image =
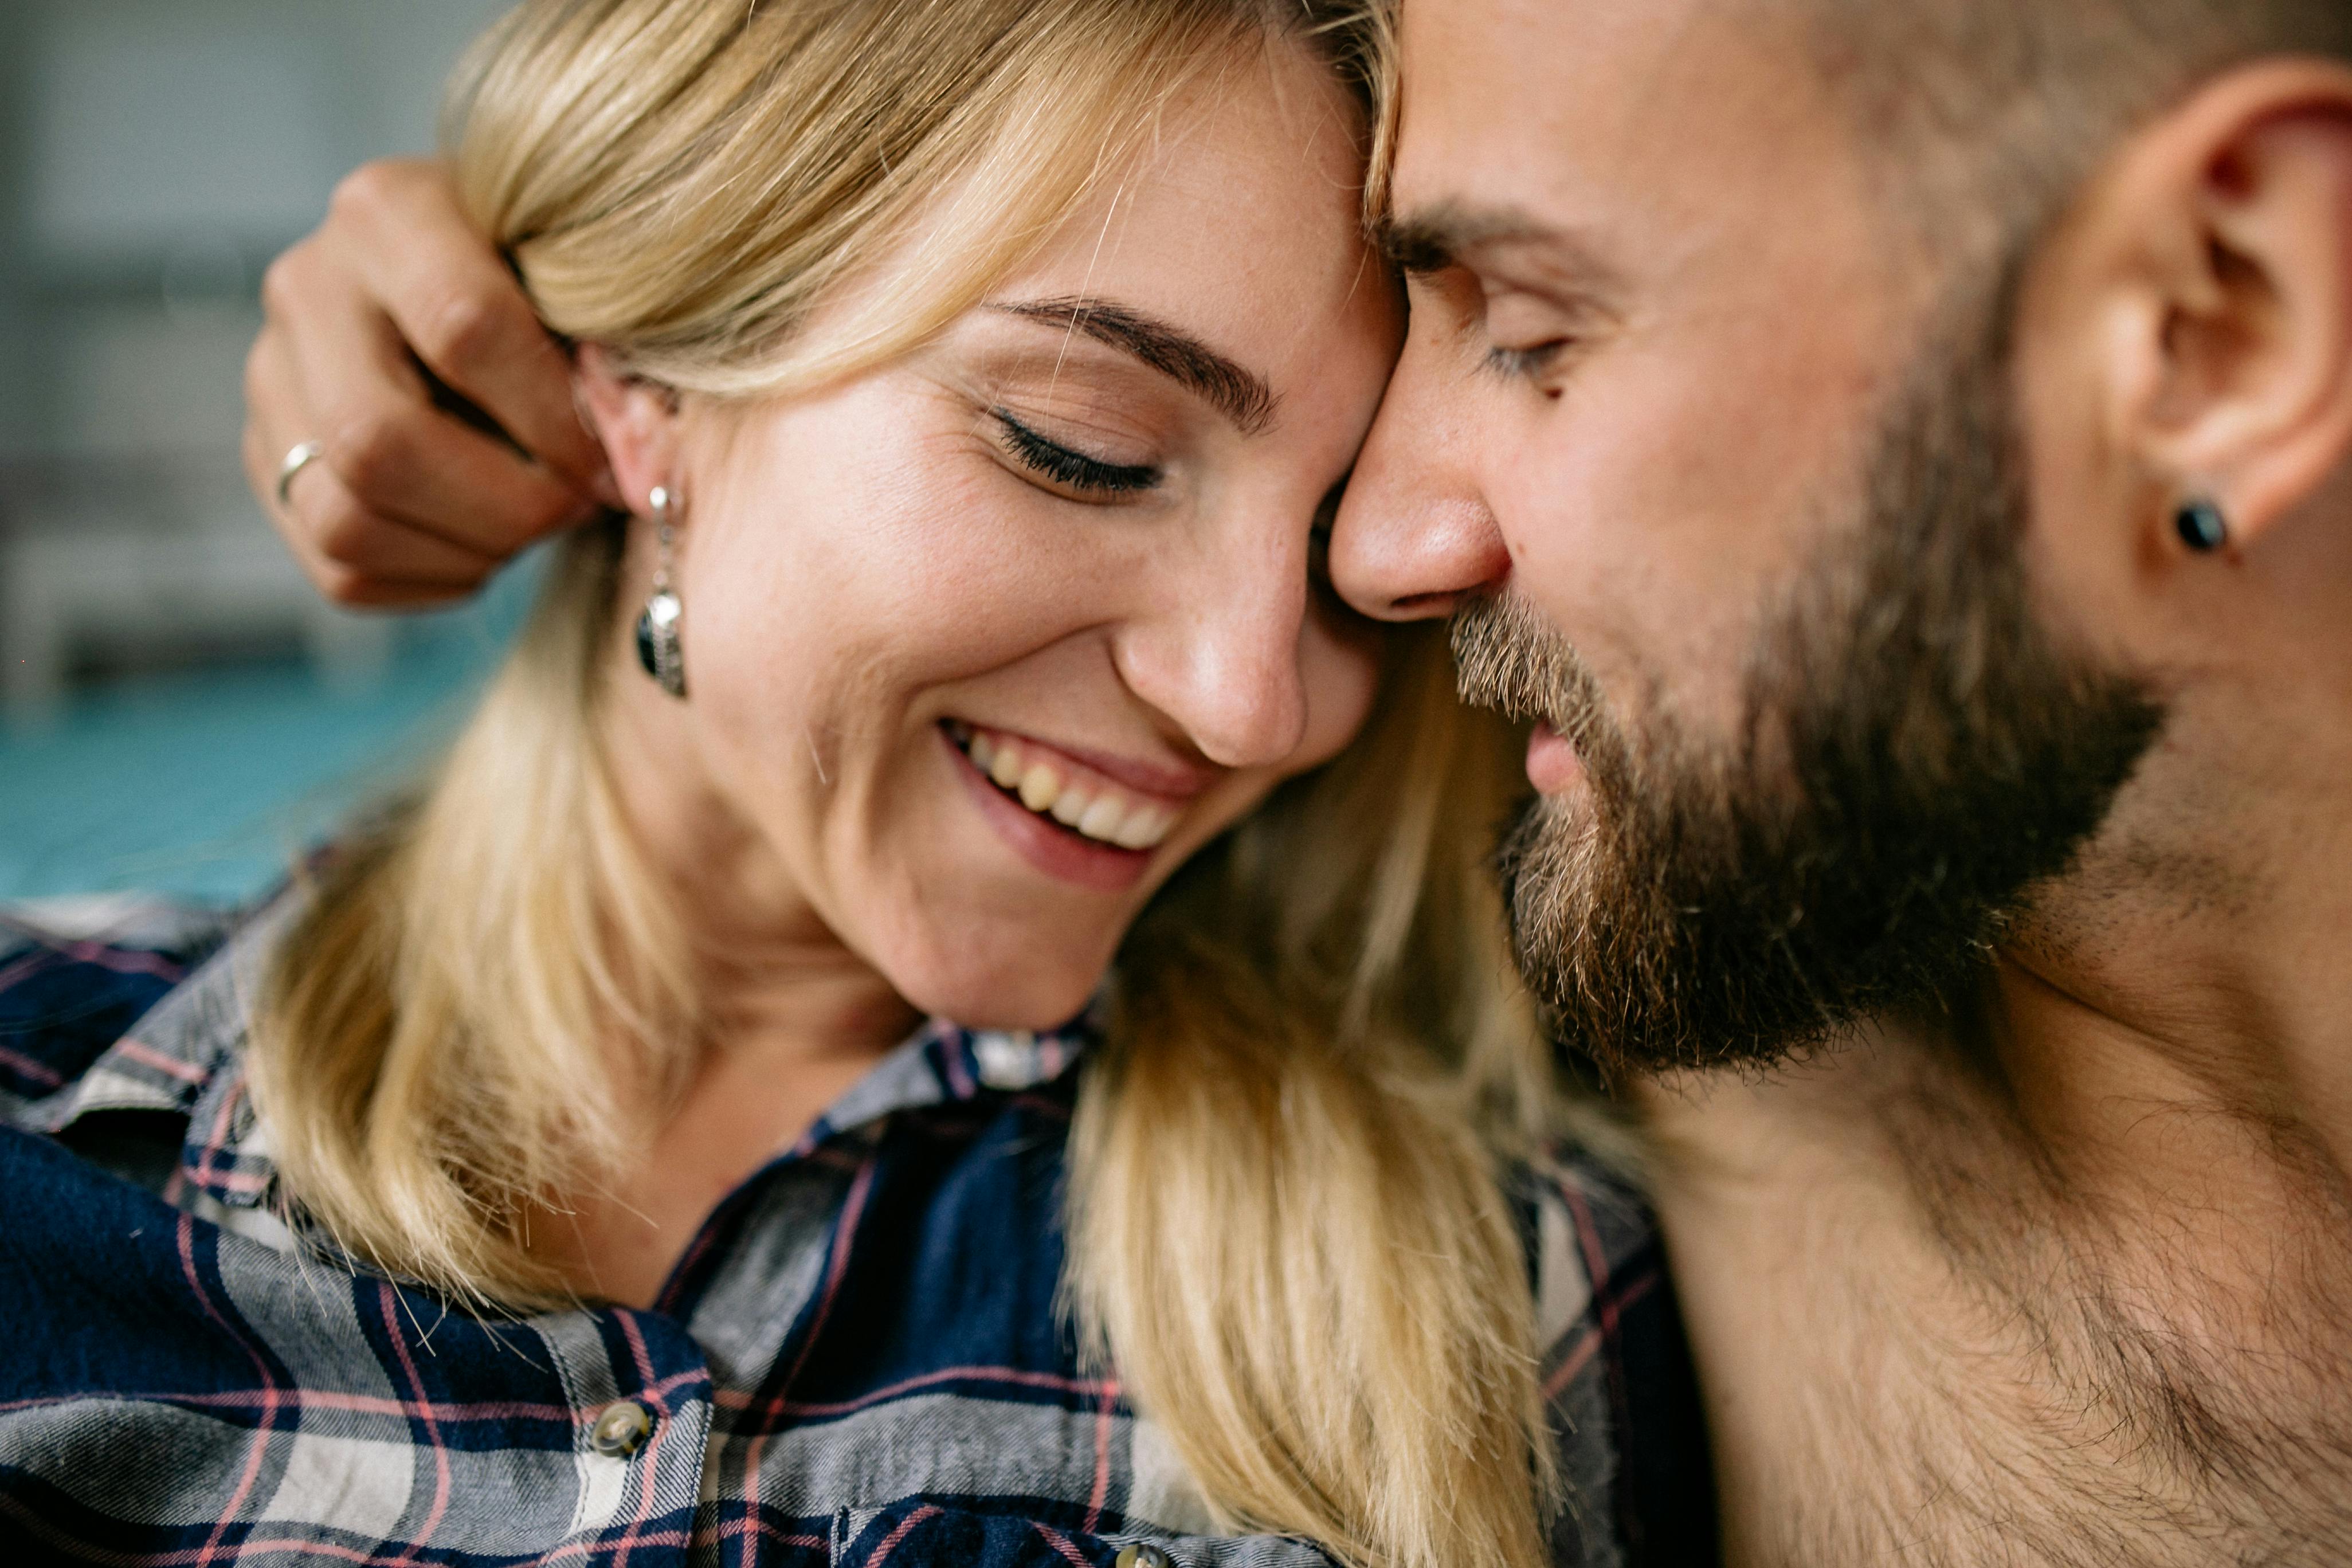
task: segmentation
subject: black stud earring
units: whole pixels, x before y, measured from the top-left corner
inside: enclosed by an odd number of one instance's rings
[[[2219,504],[2209,499],[2200,498],[2182,505],[2176,517],[2176,528],[2183,542],[2193,552],[2210,554],[2220,551],[2228,543],[2230,536],[2228,521]]]
[[[658,538],[658,555],[653,590],[635,625],[635,642],[641,666],[671,697],[683,700],[687,694],[681,639],[682,603],[673,585],[674,549],[673,498],[667,487],[655,487],[649,497]]]

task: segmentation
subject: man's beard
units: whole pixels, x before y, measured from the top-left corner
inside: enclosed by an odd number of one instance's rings
[[[1565,1044],[1613,1073],[1772,1063],[1826,1041],[1861,1017],[1952,1006],[1982,978],[1994,945],[2099,825],[2162,726],[2162,710],[2139,682],[2062,643],[2032,611],[2020,548],[2028,503],[2010,389],[2007,289],[1922,357],[1910,390],[1883,420],[1866,470],[1859,519],[1774,602],[1743,677],[1740,722],[1730,737],[1695,736],[1656,705],[1634,725],[1614,717],[1590,669],[1559,633],[1509,597],[1470,605],[1453,626],[1465,700],[1549,721],[1577,748],[1588,784],[1579,795],[1535,801],[1500,855],[1519,963]]]

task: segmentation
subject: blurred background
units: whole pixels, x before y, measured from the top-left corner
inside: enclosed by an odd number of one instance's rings
[[[340,812],[425,762],[510,630],[529,587],[514,573],[467,610],[399,621],[332,612],[310,593],[246,489],[237,462],[243,355],[258,325],[257,282],[269,258],[316,224],[340,175],[371,156],[430,150],[441,82],[467,41],[504,7],[501,0],[0,0],[0,891],[1,900],[139,890],[233,901],[262,891]]]

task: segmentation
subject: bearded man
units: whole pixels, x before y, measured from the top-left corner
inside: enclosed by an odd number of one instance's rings
[[[2352,1563],[2352,8],[2332,0],[1407,0],[1391,246],[1412,279],[1412,337],[1334,537],[1334,580],[1370,615],[1452,617],[1466,694],[1538,721],[1528,769],[1541,795],[1503,851],[1522,964],[1570,1043],[1636,1089],[1662,1143],[1655,1190],[1712,1422],[1731,1559],[1758,1564]]]

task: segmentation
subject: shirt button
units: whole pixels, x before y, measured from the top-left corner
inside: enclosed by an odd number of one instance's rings
[[[624,1400],[608,1406],[599,1416],[591,1429],[591,1446],[596,1453],[605,1457],[627,1459],[641,1448],[653,1427],[652,1416],[643,1405],[632,1400]]]
[[[1116,1558],[1114,1568],[1172,1568],[1171,1559],[1161,1549],[1147,1544],[1135,1544],[1122,1549]]]

